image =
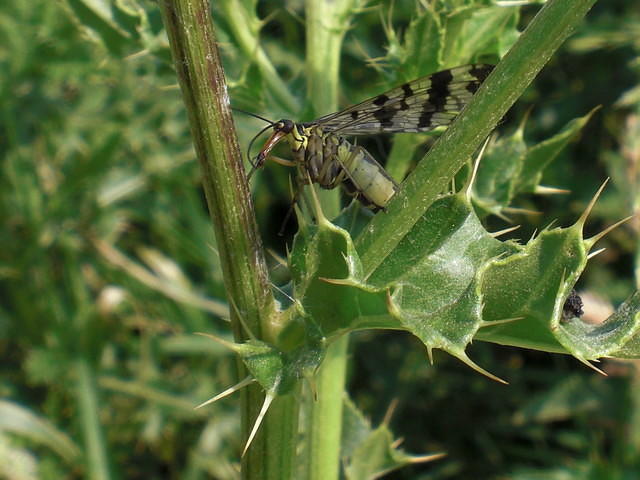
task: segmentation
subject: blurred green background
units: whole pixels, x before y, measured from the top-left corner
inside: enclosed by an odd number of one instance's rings
[[[235,382],[235,360],[229,352],[192,332],[205,331],[230,339],[222,278],[186,119],[157,8],[153,2],[34,1],[0,3],[0,218],[0,479],[86,479],[92,470],[117,478],[237,479],[240,446],[237,401],[233,396],[200,411],[192,407]],[[446,355],[436,355],[435,366],[429,365],[419,343],[406,334],[365,332],[354,336],[348,390],[357,405],[377,425],[394,399],[399,401],[390,425],[410,453],[446,451],[449,456],[435,463],[409,467],[384,477],[404,479],[640,479],[640,391],[635,363],[606,360],[599,366],[610,375],[602,377],[569,357],[475,343],[470,354],[476,362],[511,383],[507,387],[487,380]],[[603,179],[612,178],[587,225],[589,235],[638,210],[640,169],[640,3],[622,0],[598,2],[582,27],[561,49],[500,125],[500,132],[512,132],[527,114],[525,137],[533,143],[550,137],[569,121],[601,105],[580,136],[546,171],[544,184],[572,191],[565,195],[521,198],[516,206],[536,210],[542,214],[515,217],[521,239],[555,219],[560,226],[574,223]],[[304,111],[304,9],[301,1],[263,1],[256,6],[260,19],[269,16],[259,41],[288,88],[290,105],[270,94],[250,57],[243,54],[230,23],[225,20],[221,0],[213,8],[233,105],[275,118]],[[379,8],[400,36],[415,14],[414,1],[396,1],[390,15],[390,2],[372,2],[357,15],[345,39],[340,99],[342,106],[380,91],[377,76],[395,77],[392,70],[373,70],[366,59],[388,55]],[[607,250],[592,260],[578,287],[585,302],[585,320],[598,322],[638,286],[639,222],[636,217],[600,242]],[[268,248],[282,255],[296,225],[288,225],[286,237],[276,236],[288,207],[288,170],[275,165],[256,175],[253,187],[259,224]],[[237,125],[243,148],[262,125],[253,119],[238,114]],[[519,25],[525,26],[540,6],[523,6]],[[272,260],[274,282],[286,281],[286,273]]]

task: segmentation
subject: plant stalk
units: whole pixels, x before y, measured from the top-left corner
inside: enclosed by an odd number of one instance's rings
[[[315,378],[315,382],[318,394],[317,399],[311,399],[310,413],[307,419],[308,447],[308,457],[305,467],[306,473],[304,477],[309,480],[334,480],[339,479],[340,455],[346,370],[349,339],[349,335],[343,335],[328,347],[326,354],[321,367]]]
[[[259,32],[261,24],[254,11],[249,11],[246,7],[246,3],[238,0],[227,0],[219,3],[219,5],[244,55],[254,60],[262,77],[277,101],[287,112],[297,112],[299,108],[298,101],[289,91],[266,54],[259,41]]]
[[[231,114],[227,89],[212,21],[208,0],[162,0],[160,5],[190,123],[195,148],[202,172],[202,182],[216,237],[227,295],[231,308],[231,324],[236,342],[246,341],[249,336],[245,326],[256,339],[271,340],[271,325],[277,314],[268,278],[268,274],[237,138]],[[297,432],[298,404],[287,397],[278,397],[272,404],[251,446],[242,459],[242,475],[244,479],[286,479],[291,477],[296,455],[295,447]],[[253,386],[241,390],[241,409],[243,437],[246,441],[263,403],[264,395],[261,388]],[[247,374],[242,364],[238,363],[239,379]]]
[[[74,369],[76,376],[76,384],[78,399],[78,404],[83,431],[85,437],[87,470],[88,477],[98,480],[109,480],[111,476],[103,431],[100,423],[98,391],[95,379],[95,372],[86,357],[80,356],[74,361]]]
[[[338,87],[339,83],[340,57],[344,36],[349,26],[349,21],[356,0],[343,0],[332,2],[324,0],[307,0],[305,4],[306,22],[306,44],[307,58],[306,62],[307,76],[307,90],[311,108],[311,114],[314,118],[337,110]],[[327,218],[333,218],[338,215],[340,208],[340,198],[337,190],[321,190],[319,195],[324,212]]]
[[[344,336],[329,346],[323,362],[316,375],[317,398],[311,399],[304,410],[309,412],[306,425],[307,445],[303,450],[308,454],[304,468],[304,478],[311,480],[337,480],[339,475],[343,401],[345,385],[347,355],[349,340],[348,336]],[[337,110],[340,62],[340,56],[345,33],[348,28],[356,0],[343,0],[332,2],[324,0],[307,0],[305,4],[307,51],[307,90],[314,116]],[[325,215],[329,218],[334,218],[340,211],[340,193],[336,190],[320,191],[319,197]]]

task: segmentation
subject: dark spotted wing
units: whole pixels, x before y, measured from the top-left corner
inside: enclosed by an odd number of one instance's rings
[[[380,133],[423,132],[431,130],[439,126],[448,125],[469,101],[480,85],[492,70],[494,66],[483,64],[471,64],[442,71],[417,79],[341,111],[324,116],[310,123],[320,125],[324,131],[336,132],[342,135],[360,135]]]

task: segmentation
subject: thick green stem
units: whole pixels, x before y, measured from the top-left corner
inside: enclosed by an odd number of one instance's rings
[[[345,33],[349,26],[349,20],[354,7],[355,0],[344,0],[332,2],[324,0],[307,0],[305,7],[306,16],[307,86],[314,115],[325,114],[335,110],[337,106],[340,60],[341,49]]]
[[[188,114],[195,148],[202,171],[202,180],[208,206],[213,223],[228,298],[231,305],[232,327],[236,341],[246,340],[248,336],[245,325],[257,339],[270,340],[272,322],[277,314],[270,286],[260,238],[258,234],[252,203],[230,110],[225,80],[210,15],[210,6],[208,0],[163,0],[160,4],[185,104]],[[274,401],[254,441],[242,460],[243,479],[290,479],[295,459],[295,441],[297,433],[297,403],[285,396]],[[250,387],[242,391],[242,428],[245,441],[254,424],[263,402],[264,395],[260,387]],[[246,376],[243,366],[239,364],[240,376]]]
[[[361,255],[365,275],[370,275],[384,260],[412,228],[416,222],[441,193],[447,189],[450,180],[496,126],[499,121],[531,82],[556,50],[579,24],[596,0],[549,0],[536,16],[516,43],[479,90],[465,110],[442,136],[404,184],[399,192],[388,205],[387,212],[376,215],[357,241],[357,248]]]
[[[248,451],[243,458],[242,467],[242,478],[246,480],[293,480],[297,478],[296,470],[299,466],[296,461],[298,438],[298,418],[300,389],[296,388],[293,392],[285,396],[280,396],[273,401],[256,437]],[[255,418],[261,406],[255,403],[247,403],[242,406],[247,407],[247,415],[243,414],[243,419],[247,417]]]
[[[304,478],[311,480],[332,480],[339,479],[340,453],[342,426],[342,419],[347,357],[349,338],[346,334],[328,348],[323,364],[315,378],[318,397],[310,406],[310,413],[307,419],[308,445],[308,461],[305,467],[306,473]]]
[[[307,0],[305,6],[306,19],[307,83],[307,89],[312,111],[312,116],[316,117],[337,110],[337,105],[340,63],[340,56],[344,35],[349,26],[349,20],[353,10],[355,0],[345,0],[330,2],[323,0]],[[338,190],[332,191],[320,191],[320,197],[325,215],[329,218],[334,218],[339,212],[339,195]]]
[[[224,13],[226,22],[230,25],[232,31],[244,55],[253,60],[260,71],[261,75],[277,102],[288,112],[297,112],[299,108],[298,101],[290,92],[278,74],[274,66],[259,43],[259,32],[261,23],[256,16],[254,11],[247,11],[246,3],[238,0],[227,0],[220,3],[220,8]]]
[[[317,396],[306,409],[309,413],[306,427],[308,444],[305,450],[308,454],[304,477],[311,480],[333,480],[338,478],[340,462],[340,441],[342,429],[342,415],[348,344],[348,337],[346,336],[329,347],[323,363],[316,376]],[[355,1],[349,0],[330,2],[323,0],[307,0],[305,8],[306,16],[307,60],[307,89],[314,116],[337,110],[340,60],[341,49],[345,33],[348,28]],[[324,213],[329,218],[335,217],[339,212],[339,193],[337,190],[320,192],[320,199]]]

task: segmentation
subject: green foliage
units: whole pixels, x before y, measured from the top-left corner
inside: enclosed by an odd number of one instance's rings
[[[343,430],[344,473],[349,478],[366,478],[416,461],[398,449],[390,429],[404,437],[407,451],[447,451],[444,461],[400,469],[394,478],[630,478],[637,473],[640,407],[635,369],[606,359],[598,365],[611,376],[603,379],[566,357],[497,348],[472,339],[572,354],[584,361],[604,356],[637,357],[637,220],[633,220],[600,240],[608,250],[587,262],[590,236],[638,210],[638,190],[638,16],[629,2],[602,2],[502,125],[482,159],[468,202],[465,191],[445,195],[426,212],[400,246],[366,279],[353,243],[366,212],[352,222],[347,212],[333,223],[304,224],[291,248],[289,272],[274,264],[272,279],[279,286],[290,280],[293,302],[278,320],[276,341],[239,347],[264,389],[284,393],[300,378],[312,378],[329,341],[347,332],[360,331]],[[0,350],[2,354],[0,452],[0,475],[22,478],[98,478],[97,472],[124,478],[237,478],[239,414],[233,400],[195,411],[191,407],[234,383],[234,357],[226,349],[191,333],[205,330],[230,342],[223,280],[204,203],[184,112],[156,3],[144,1],[4,2],[0,8],[0,150],[2,158],[0,181]],[[536,9],[496,6],[472,1],[398,2],[349,11],[338,95],[342,105],[361,100],[403,80],[473,60],[496,62],[509,49]],[[233,104],[274,118],[310,112],[301,2],[228,1],[213,6]],[[256,210],[267,245],[282,253],[286,242],[276,236],[289,202],[287,169],[270,166],[254,176]],[[591,322],[596,307],[586,299],[596,290],[611,304],[628,301],[593,325],[576,318],[562,320],[563,301],[576,283]],[[509,388],[496,384],[441,356],[430,368],[421,347],[394,331],[372,338],[371,329],[409,331],[430,350],[438,347],[510,381]],[[425,138],[407,136],[393,142],[390,171],[402,179]],[[522,223],[523,238],[537,228],[542,231],[527,242],[501,241],[487,233],[508,227],[493,213]],[[613,178],[587,221],[575,223],[605,176]],[[236,119],[242,146],[263,126],[240,115]],[[395,416],[371,427],[393,398],[401,399]],[[540,184],[571,190],[568,195],[541,196]],[[519,215],[515,207],[543,212],[539,217]],[[522,119],[532,106],[524,142]],[[555,219],[567,228],[539,228]]]
[[[584,127],[593,114],[593,110],[586,115],[570,121],[562,130],[552,137],[531,146],[527,146],[524,140],[524,123],[509,136],[497,138],[488,146],[486,154],[482,159],[482,165],[473,184],[473,200],[481,215],[493,214],[501,216],[512,205],[515,197],[527,193],[541,193],[548,191],[553,194],[553,190],[543,189],[540,185],[544,171],[557,156],[567,145]]]
[[[377,478],[391,471],[413,463],[434,460],[442,455],[437,454],[421,457],[408,455],[396,446],[392,434],[387,425],[383,424],[375,428],[364,418],[353,403],[347,398],[345,402],[344,418],[345,430],[345,436],[342,440],[343,446],[343,457],[345,461],[345,478],[350,479]]]
[[[327,221],[320,211],[316,212],[318,227],[305,227],[297,237],[289,259],[293,282],[294,313],[304,305],[308,328],[327,338],[358,329],[375,328],[407,330],[420,338],[432,358],[432,349],[440,348],[457,357],[477,370],[495,378],[472,362],[464,352],[482,326],[481,340],[549,351],[570,353],[583,362],[624,352],[624,356],[637,357],[637,333],[640,317],[636,294],[612,317],[596,327],[584,323],[578,318],[567,317],[562,308],[586,265],[589,251],[602,234],[588,240],[581,238],[587,211],[572,227],[547,229],[524,245],[509,241],[503,243],[494,238],[483,228],[464,192],[443,197],[436,201],[398,246],[367,279],[363,276],[360,260],[348,233]],[[271,377],[282,378],[296,360],[273,366]],[[271,386],[262,381],[265,389],[272,390]]]

